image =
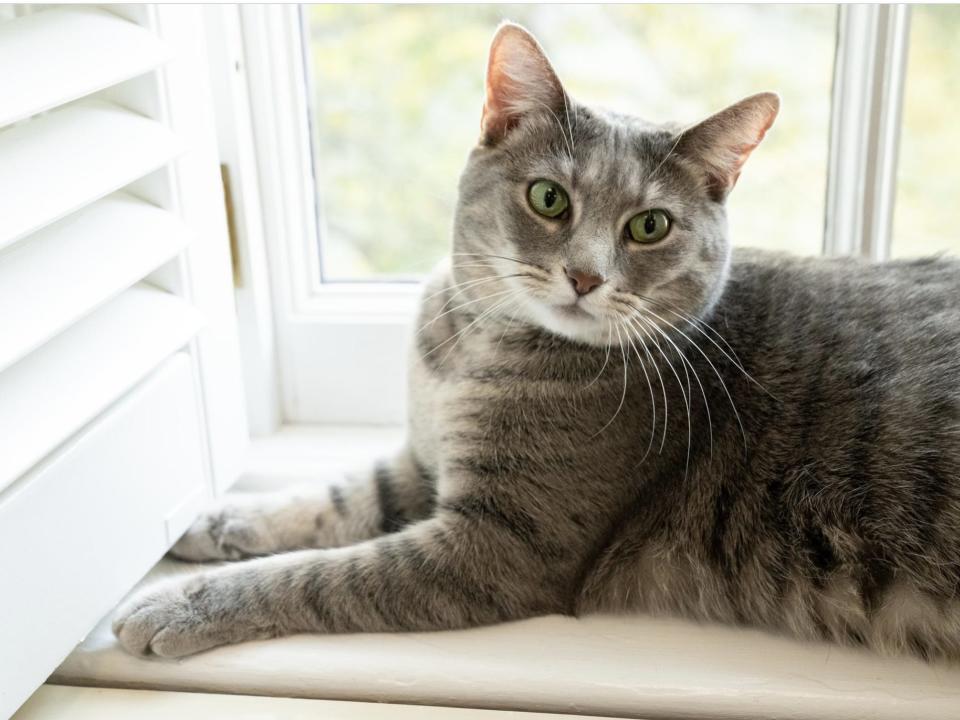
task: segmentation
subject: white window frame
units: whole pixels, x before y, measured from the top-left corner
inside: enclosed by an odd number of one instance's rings
[[[250,113],[262,214],[261,254],[269,269],[269,291],[260,294],[271,299],[276,358],[275,367],[263,367],[252,385],[275,389],[272,421],[251,412],[253,429],[266,432],[280,423],[396,424],[405,417],[405,345],[409,342],[419,291],[410,283],[323,283],[318,246],[323,229],[315,192],[302,33],[299,6],[241,6],[236,31],[245,56],[245,78],[251,98],[270,98],[270,102],[250,102],[222,110],[234,114]],[[833,88],[823,251],[825,255],[857,255],[877,260],[889,258],[903,90],[909,35],[909,5],[843,5],[838,7],[837,46]],[[249,323],[241,309],[241,328]]]

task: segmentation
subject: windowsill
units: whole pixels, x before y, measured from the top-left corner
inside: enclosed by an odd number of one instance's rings
[[[554,616],[467,631],[385,635],[299,636],[222,648],[179,661],[147,661],[129,657],[117,647],[105,619],[58,669],[52,680],[57,683],[312,698],[611,715],[625,717],[883,719],[955,718],[960,704],[960,668],[927,665],[907,659],[884,659],[866,653],[813,643],[801,643],[753,631],[645,617],[591,617],[580,620]],[[255,443],[249,459],[249,472],[237,489],[266,488],[278,482],[274,478],[323,480],[397,445],[403,434],[396,428],[289,428]],[[164,560],[147,577],[191,567]]]

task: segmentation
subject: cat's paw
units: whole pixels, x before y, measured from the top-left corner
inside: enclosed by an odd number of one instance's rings
[[[234,503],[214,508],[202,514],[171,549],[170,554],[180,559],[196,562],[238,560],[269,554],[273,549],[272,537],[268,523],[261,508]]]
[[[171,581],[142,591],[121,606],[115,614],[112,629],[122,647],[129,653],[139,656],[180,657],[205,650],[230,641],[219,629],[221,623],[206,609],[211,607],[211,595],[216,593],[215,585],[201,576],[183,580]]]

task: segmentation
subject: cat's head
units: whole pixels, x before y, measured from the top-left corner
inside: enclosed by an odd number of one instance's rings
[[[632,327],[637,338],[685,315],[702,316],[718,299],[726,277],[730,254],[724,202],[750,152],[756,147],[776,117],[780,101],[774,93],[756,94],[692,126],[655,125],[633,117],[613,114],[581,105],[568,96],[537,41],[520,26],[505,23],[496,32],[489,55],[480,144],[472,151],[460,181],[452,261],[456,281],[475,312],[524,321],[581,342],[607,346]]]

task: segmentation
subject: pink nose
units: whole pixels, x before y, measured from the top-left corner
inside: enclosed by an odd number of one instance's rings
[[[578,295],[585,295],[600,285],[604,282],[604,278],[597,275],[575,270],[564,269]]]

